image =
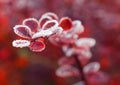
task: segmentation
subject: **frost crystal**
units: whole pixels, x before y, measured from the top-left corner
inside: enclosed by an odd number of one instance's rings
[[[13,46],[16,47],[20,47],[20,48],[24,47],[28,47],[30,45],[30,41],[26,40],[14,40],[12,43]]]

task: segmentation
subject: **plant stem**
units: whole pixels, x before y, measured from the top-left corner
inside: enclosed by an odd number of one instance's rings
[[[79,60],[77,55],[74,55],[74,60],[75,58],[76,64],[77,66],[81,76],[81,80],[85,82],[85,85],[89,85],[87,83],[87,81],[84,74],[83,69],[83,67],[80,61]]]

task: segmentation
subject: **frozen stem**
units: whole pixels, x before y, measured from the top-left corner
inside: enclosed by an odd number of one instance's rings
[[[78,56],[76,55],[74,55],[74,58],[76,62],[76,64],[81,75],[81,81],[84,81],[85,83],[85,85],[89,85],[87,83],[87,81],[84,74],[83,69],[83,67],[81,63],[78,59]]]

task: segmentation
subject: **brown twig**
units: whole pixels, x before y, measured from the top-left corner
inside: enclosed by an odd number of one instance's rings
[[[81,76],[81,80],[85,82],[85,85],[89,85],[88,84],[83,71],[83,67],[80,61],[79,60],[77,55],[74,55],[74,60],[75,58],[76,64],[77,66]]]

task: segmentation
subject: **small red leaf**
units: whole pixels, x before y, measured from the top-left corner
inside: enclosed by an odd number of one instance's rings
[[[13,28],[15,33],[21,37],[26,38],[31,38],[31,31],[29,27],[22,25],[17,25]]]
[[[64,56],[65,57],[60,58],[58,62],[59,65],[71,65],[75,63],[73,62],[75,62],[73,58],[68,58]]]
[[[58,20],[58,17],[55,13],[49,12],[46,13],[42,16],[48,16],[55,20]]]
[[[47,22],[46,20],[46,24],[45,22],[42,28],[42,29],[47,30],[45,29],[50,29],[51,31],[57,27],[58,27],[58,22],[55,20],[48,20]]]
[[[45,45],[43,39],[39,38],[41,39],[38,39],[34,41],[31,42],[30,47],[31,50],[36,52],[40,52],[44,50],[45,49]]]
[[[86,73],[93,73],[98,72],[100,68],[100,64],[97,62],[93,62],[88,64],[84,67],[83,71]]]
[[[13,46],[16,47],[20,47],[20,48],[24,47],[28,47],[30,45],[30,41],[26,40],[14,40],[12,43]]]
[[[32,18],[27,18],[29,19],[25,19],[23,22],[23,24],[28,26],[31,30],[33,32],[37,32],[38,30],[38,21],[36,19]]]
[[[78,69],[70,65],[65,65],[61,66],[61,67],[57,69],[56,74],[57,76],[62,77],[66,77],[75,76],[79,75],[79,73]]]
[[[72,28],[72,20],[71,19],[67,17],[63,17],[60,21],[59,25],[65,30],[68,30]]]
[[[42,28],[45,23],[49,20],[52,20],[52,18],[48,16],[42,16],[39,21],[39,24],[41,28]]]
[[[109,78],[108,75],[100,71],[92,74],[90,74],[86,76],[88,79],[89,84],[90,82],[90,85],[103,85],[103,84],[108,82]],[[114,85],[116,85],[115,83]]]

